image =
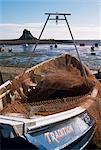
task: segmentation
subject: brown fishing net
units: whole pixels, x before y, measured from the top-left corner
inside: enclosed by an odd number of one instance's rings
[[[12,101],[11,104],[9,104],[6,106],[4,108],[1,112],[1,114],[5,115],[6,113],[6,115],[10,113],[18,113],[28,115],[29,109],[29,105],[27,104],[26,106],[26,103],[21,103],[20,100],[16,99],[16,101]]]
[[[88,82],[86,83],[85,79],[81,74],[79,70],[71,65],[66,69],[53,69],[43,72],[38,80],[36,86],[35,84],[33,85],[34,80],[35,82],[35,76],[30,78],[29,74],[24,74],[18,78],[15,78],[12,82],[10,89],[11,89],[11,94],[15,92],[16,90],[17,95],[14,97],[18,99],[17,100],[12,102],[12,103],[7,105],[2,111],[1,113],[3,114],[8,113],[22,113],[28,114],[29,111],[31,116],[34,114],[41,115],[47,115],[56,113],[60,112],[76,107],[78,101],[85,101],[81,99],[84,98],[84,95],[89,94],[91,90],[95,83],[92,79],[94,77],[88,76],[87,78]],[[32,87],[34,86],[35,88]]]
[[[89,93],[89,92],[92,88],[94,84],[94,83],[90,81],[86,83],[85,79],[81,74],[79,70],[71,65],[68,70],[60,70],[58,69],[54,71],[50,72],[46,72],[41,75],[40,82],[39,80],[36,87],[33,91],[33,89],[28,92],[27,95],[28,98],[27,99],[28,102],[39,101],[50,99],[54,99],[66,97],[76,96],[83,95]]]

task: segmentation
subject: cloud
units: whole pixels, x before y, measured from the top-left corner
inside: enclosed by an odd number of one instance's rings
[[[15,39],[19,38],[22,34],[23,30],[26,29],[30,30],[33,36],[38,38],[44,24],[45,23],[26,23],[24,24],[0,24],[0,39]],[[93,25],[83,26],[71,26],[72,31],[75,39],[101,39],[101,34],[100,27],[96,26],[92,24]],[[47,25],[42,37],[44,39],[52,39],[50,38],[59,39],[71,39],[68,29],[66,24],[61,24],[55,25],[55,23],[52,23]]]

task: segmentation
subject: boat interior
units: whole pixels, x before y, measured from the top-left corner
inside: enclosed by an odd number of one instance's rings
[[[71,106],[74,107],[73,102],[77,101],[82,98],[83,98],[91,93],[93,89],[94,85],[94,84],[91,79],[92,77],[89,70],[85,65],[84,68],[86,74],[86,78],[84,77],[82,68],[80,63],[76,58],[71,56],[72,55],[64,54],[66,55],[59,56],[41,63],[29,69],[22,74],[16,77],[6,85],[6,83],[0,87],[0,92],[2,101],[0,106],[1,108],[1,114],[9,113],[11,112],[18,113],[35,112],[33,113],[39,112],[36,114],[42,114],[46,113],[47,114],[54,113],[57,111],[56,108],[58,106],[58,111],[63,111],[71,108],[69,103],[73,104]],[[17,108],[13,108],[11,107],[16,107],[17,104]],[[57,105],[53,105],[56,103]]]

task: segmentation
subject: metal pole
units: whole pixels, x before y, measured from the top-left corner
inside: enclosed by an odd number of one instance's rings
[[[43,27],[38,39],[38,41],[37,41],[33,51],[34,52],[39,42],[43,32],[49,19],[50,15],[51,14],[49,14]]]
[[[85,77],[86,78],[86,73],[83,66],[79,53],[77,47],[72,33],[68,22],[65,14],[64,17],[66,21],[70,34],[75,47],[77,54],[81,64],[83,74]],[[86,79],[86,80],[87,80],[88,79]]]
[[[42,34],[46,26],[47,22],[48,22],[50,16],[50,14],[48,15],[48,17],[47,17],[46,21],[39,36],[39,37],[35,45],[34,49],[33,49],[33,52],[35,52],[36,48],[40,40],[40,38],[41,38]],[[25,68],[24,72],[26,71],[30,63],[31,63],[31,59],[32,59],[32,57],[30,57],[30,59],[29,58],[28,65]],[[32,56],[32,55],[31,55]],[[24,74],[24,73],[23,74]]]

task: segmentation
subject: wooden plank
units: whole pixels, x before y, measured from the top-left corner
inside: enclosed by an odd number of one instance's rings
[[[24,68],[11,67],[4,67],[0,66],[1,73],[5,73],[18,74],[24,71]]]

